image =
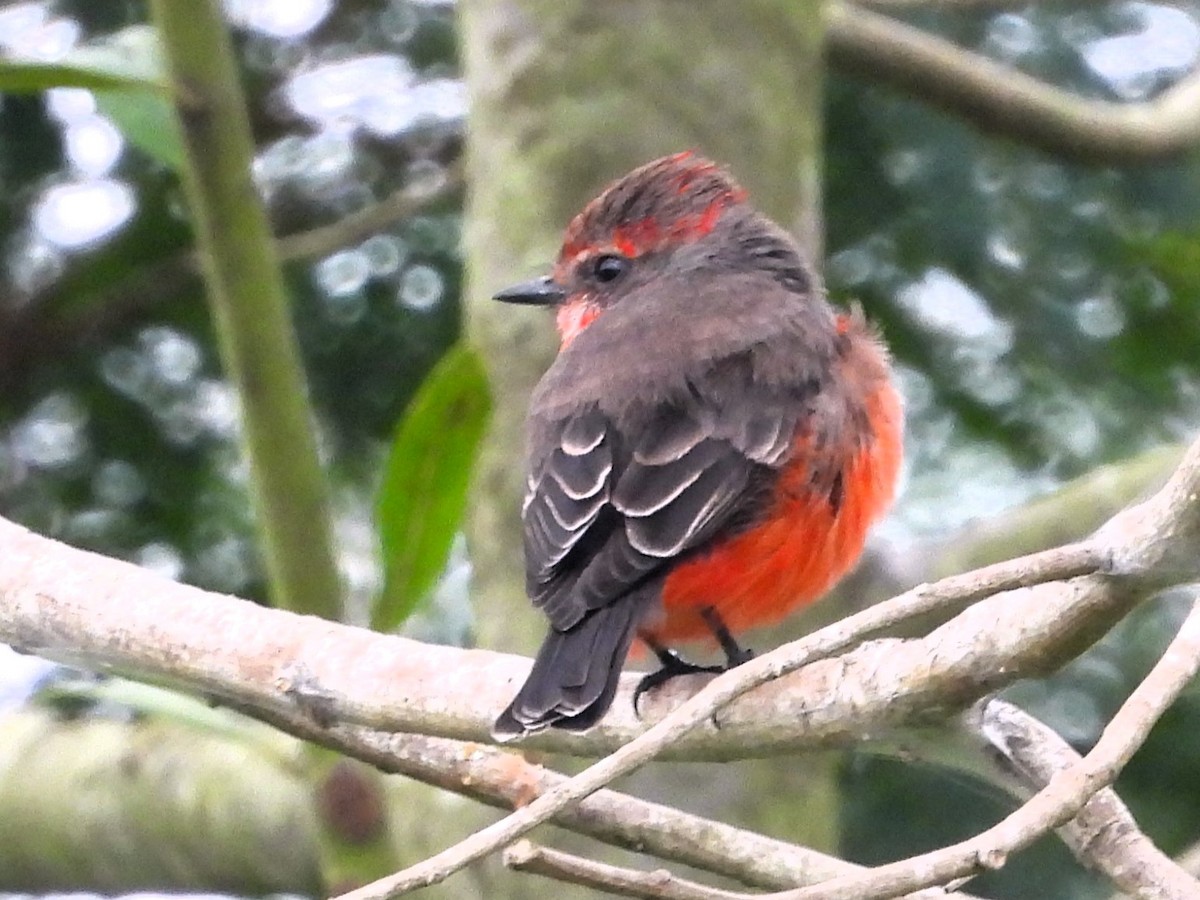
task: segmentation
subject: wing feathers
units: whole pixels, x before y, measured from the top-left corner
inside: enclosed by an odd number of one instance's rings
[[[773,467],[779,465],[789,454],[793,446],[799,411],[777,409],[761,412],[752,412],[734,424],[730,431],[730,441],[745,455],[756,462]]]
[[[621,529],[613,532],[601,551],[594,556],[580,575],[575,585],[575,602],[592,609],[605,605],[645,580],[661,563],[660,559],[642,552],[632,545],[625,530]]]
[[[724,452],[717,456],[690,481],[686,489],[679,492],[671,503],[649,516],[627,518],[625,529],[630,544],[641,553],[661,559],[668,559],[702,542],[711,532],[711,525],[719,523],[718,514],[736,505],[748,483],[751,469],[747,459],[726,445]]]
[[[628,516],[643,517],[656,514],[672,503],[724,455],[732,449],[718,441],[706,440],[695,445],[679,458],[657,465],[646,464],[634,458],[621,475],[612,493],[611,502],[618,511]]]
[[[555,450],[548,459],[539,477],[533,479],[523,512],[527,576],[533,583],[544,584],[551,580],[557,568],[594,523],[608,501],[610,477],[613,465],[612,456],[602,438],[586,455],[571,456],[560,450]]]
[[[529,568],[530,574],[536,572],[539,581],[543,581],[562,561],[596,519],[606,503],[606,496],[598,495],[575,503],[554,484],[537,493],[525,514],[525,538],[527,558],[539,559],[537,569]]]
[[[534,604],[543,609],[558,632],[574,628],[592,611],[615,602],[651,578],[671,558],[704,544],[725,522],[751,523],[764,492],[749,489],[790,459],[798,426],[811,409],[796,392],[753,384],[750,358],[727,358],[708,378],[691,379],[689,396],[639,413],[634,409],[619,421],[591,404],[561,418],[535,420],[528,495],[524,509],[527,586]]]
[[[525,685],[497,722],[493,732],[502,739],[554,725],[579,731],[592,726],[607,709],[639,620],[656,600],[668,561],[703,545],[724,526],[743,527],[755,521],[775,473],[791,458],[798,432],[811,427],[812,399],[820,385],[768,387],[755,381],[751,356],[722,359],[706,376],[689,380],[689,394],[651,410],[630,408],[618,416],[603,413],[598,405],[582,405],[571,413],[531,417],[531,467],[523,510],[527,590],[535,605],[543,609],[552,626]]]
[[[633,447],[633,458],[635,462],[650,466],[657,466],[670,463],[678,459],[712,434],[711,416],[703,415],[701,408],[686,413],[677,408],[669,407],[661,411],[659,415],[644,426]]]
[[[604,452],[592,452],[587,455],[569,455],[564,451],[555,452],[546,472],[558,483],[566,494],[574,500],[581,500],[595,495],[607,487],[612,468],[611,454]],[[594,450],[601,451],[598,444]]]
[[[603,415],[597,409],[591,409],[569,419],[563,425],[559,438],[559,445],[564,452],[573,456],[581,456],[589,453],[599,445],[605,436],[607,423]]]

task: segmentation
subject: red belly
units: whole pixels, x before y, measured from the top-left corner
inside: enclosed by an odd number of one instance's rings
[[[806,459],[806,446],[798,446],[795,460],[782,473],[772,509],[762,523],[714,547],[710,551],[679,566],[664,582],[661,617],[648,620],[644,631],[662,643],[711,636],[711,630],[698,613],[705,607],[713,608],[732,632],[779,621],[790,612],[819,598],[847,573],[860,556],[869,526],[885,512],[892,499],[901,459],[902,413],[898,396],[889,384],[882,386],[867,399],[867,413],[873,432],[842,465],[843,499],[836,513],[827,492],[815,493],[811,485],[811,459]]]

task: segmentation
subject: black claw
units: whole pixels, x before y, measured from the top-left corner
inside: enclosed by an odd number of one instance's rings
[[[662,665],[659,669],[643,677],[637,685],[633,698],[634,711],[640,718],[639,702],[642,695],[646,692],[654,689],[679,676],[698,673],[719,673],[726,670],[724,666],[702,666],[687,662],[675,652],[662,646],[656,642],[643,637],[643,639],[655,654]]]
[[[743,648],[737,643],[732,634],[719,615],[713,607],[703,607],[700,612],[701,616],[712,631],[726,657],[727,663],[724,670],[732,669],[754,658],[754,651],[748,648]]]
[[[688,662],[680,657],[676,652],[665,647],[646,635],[641,635],[642,639],[657,657],[661,665],[657,671],[648,674],[639,681],[633,697],[634,713],[640,716],[639,702],[642,695],[679,676],[700,673],[720,674],[755,658],[752,649],[740,647],[716,610],[711,607],[705,607],[699,611],[701,616],[712,631],[726,657],[726,664],[703,666]],[[720,727],[714,716],[714,726]]]

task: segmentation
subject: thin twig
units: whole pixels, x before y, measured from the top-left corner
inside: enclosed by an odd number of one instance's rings
[[[746,893],[711,887],[678,876],[665,869],[647,871],[605,864],[522,840],[504,850],[502,860],[509,868],[599,890],[610,894],[652,900],[756,900],[770,895]],[[938,889],[931,889],[906,894],[898,900],[953,900],[970,896]]]
[[[861,866],[813,850],[605,788],[554,816],[551,823],[613,846],[696,868],[740,881],[747,886],[777,890],[863,870]],[[527,760],[524,755],[485,745],[410,734],[385,733],[354,726],[323,728],[302,714],[266,716],[255,710],[243,711],[296,736],[360,760],[390,774],[400,774],[504,809],[513,809],[570,780],[565,775]],[[970,895],[936,892],[941,900],[971,900]]]
[[[636,898],[640,900],[745,900],[746,894],[709,887],[677,876],[665,869],[645,871],[605,864],[522,840],[507,848],[502,855],[504,865],[514,870],[547,877],[558,881],[587,887],[617,896]]]
[[[873,81],[886,83],[963,118],[980,129],[1048,152],[1059,158],[1094,164],[1125,164],[1154,162],[1175,158],[1200,142],[1200,72],[1192,73],[1151,100],[1135,104],[1106,102],[1082,98],[897,20],[848,3],[829,3],[827,10],[829,60],[838,68]]]
[[[287,262],[322,256],[362,240],[389,228],[399,221],[410,217],[462,189],[464,177],[462,160],[457,158],[446,164],[433,179],[406,184],[388,196],[360,210],[346,215],[335,222],[306,231],[286,235],[278,239],[277,246],[280,258]]]
[[[896,11],[935,9],[945,12],[960,12],[983,13],[1008,9],[1027,9],[1031,4],[1031,0],[855,0],[855,6]],[[1056,5],[1060,6],[1077,5],[1084,5],[1092,0],[1039,0],[1042,6]]]
[[[767,895],[772,900],[876,900],[1002,867],[1008,857],[1050,830],[1066,823],[1102,788],[1109,786],[1135,752],[1141,747],[1154,724],[1200,667],[1200,602],[1197,603],[1160,660],[1114,716],[1089,754],[1077,763],[1053,776],[1048,784],[1026,804],[993,827],[971,839],[926,854],[876,868],[864,874],[837,878],[823,884]],[[1166,894],[1174,900],[1195,897],[1194,890],[1186,894]]]
[[[871,634],[910,616],[998,592],[1097,569],[1103,556],[1086,543],[1034,555],[1039,562],[1031,567],[1000,563],[972,573],[977,577],[956,576],[930,586],[923,586],[858,613],[719,676],[688,701],[631,742],[513,814],[481,830],[456,845],[406,869],[343,895],[341,900],[371,900],[395,896],[439,882],[470,863],[510,843],[558,812],[654,758],[662,749],[709,720],[720,708],[753,688],[840,651]]]
[[[861,612],[723,674],[644,734],[590,767],[565,784],[539,797],[522,809],[424,861],[343,896],[345,900],[371,900],[394,896],[441,881],[471,862],[509,844],[568,805],[578,801],[644,763],[692,729],[709,721],[716,711],[742,693],[817,659],[842,650],[860,636],[892,621],[900,609],[923,605],[928,596],[918,588],[914,597],[903,595]],[[1176,563],[1185,555],[1182,547],[1168,554],[1149,527],[1157,515],[1159,531],[1189,544],[1200,526],[1200,439],[1192,444],[1177,470],[1158,494],[1112,521],[1105,532],[1126,539],[1130,545],[1122,548],[1121,564],[1128,577],[1155,581],[1135,568],[1139,556]],[[1128,721],[1145,701],[1145,686],[1155,681],[1157,671],[1175,655],[1171,649],[1193,630],[1200,632],[1200,616],[1193,615],[1158,666],[1128,700],[1085,762],[1082,776],[1073,768],[1013,815],[1019,824],[1025,816],[1047,814],[1040,808],[1058,800],[1062,783],[1090,776],[1087,767],[1106,761],[1114,743],[1121,750],[1129,749],[1118,742],[1134,729]],[[1084,543],[1061,549],[1061,555],[1046,557],[1039,573],[1051,581],[1057,568],[1112,561],[1112,550]],[[951,872],[943,878],[893,890],[894,896],[934,883],[944,884],[961,875],[971,874],[983,860],[975,854],[964,872]],[[1068,796],[1067,815],[1046,827],[1054,827],[1072,815],[1091,795],[1080,798]],[[1004,563],[980,571],[993,573],[982,582],[1000,581]],[[1008,573],[1010,580],[1029,575]],[[1112,731],[1119,719],[1122,730]],[[1049,801],[1042,797],[1053,788]],[[960,585],[968,594],[972,587]]]
[[[77,280],[69,277],[57,280],[22,303],[28,313],[6,323],[11,333],[0,337],[0,384],[28,361],[27,347],[77,346],[113,329],[132,316],[140,315],[180,295],[199,276],[200,260],[195,250],[187,249],[134,268],[124,277],[89,294],[87,303],[71,305],[69,312],[60,312],[64,291],[82,290]],[[463,190],[464,178],[461,159],[451,160],[436,180],[407,184],[380,200],[332,223],[276,237],[275,247],[278,258],[286,263],[323,256],[377,233]]]
[[[1131,813],[1112,788],[1103,788],[1089,800],[1074,818],[1059,829],[1059,834],[1081,863],[1106,875],[1120,891],[1131,896],[1153,896],[1159,900],[1200,896],[1200,884],[1182,867],[1161,851],[1139,828]],[[1001,754],[1011,772],[1019,778],[1030,792],[1042,789],[1057,775],[1080,762],[1080,755],[1053,730],[1026,712],[1002,700],[992,699],[983,703],[977,711],[976,730],[994,750]]]
[[[722,716],[722,729],[707,728],[686,748],[727,746],[758,713],[770,727],[759,735],[760,746],[815,746],[820,728],[845,740],[868,729],[898,724],[934,704],[949,711],[966,705],[1016,677],[1054,667],[1079,652],[1165,577],[1200,578],[1200,503],[1200,444],[1197,440],[1163,489],[1146,503],[1115,518],[1092,542],[986,570],[922,588],[847,619],[723,676],[623,750],[470,840],[397,877],[413,885],[440,880],[468,860],[515,840],[526,830],[653,756],[712,715],[712,711],[755,684],[842,648],[912,612],[923,612],[996,590],[1097,567],[1116,575],[1088,577],[998,597],[967,611],[922,640],[881,642],[855,650],[860,663],[832,659],[795,676],[800,698],[788,698],[788,684],[757,693],[790,708],[794,715],[778,720],[776,708],[743,701]],[[324,727],[341,722],[479,740],[490,716],[527,666],[501,654],[434,647],[266,609],[166,581],[127,564],[59,545],[0,520],[0,640],[45,655],[182,683],[266,713],[308,713]],[[627,710],[617,709],[592,733],[538,738],[539,745],[588,753],[639,727]],[[373,896],[388,889],[387,881],[358,895]],[[778,739],[781,725],[792,733],[791,743]]]

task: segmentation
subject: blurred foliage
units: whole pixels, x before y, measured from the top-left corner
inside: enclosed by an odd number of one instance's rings
[[[1191,351],[1198,328],[1194,294],[1172,292],[1159,274],[1131,251],[1196,216],[1195,166],[1184,164],[1152,170],[1098,171],[1063,165],[1036,153],[981,137],[912,101],[893,98],[855,84],[836,81],[831,90],[830,134],[853,133],[859,146],[847,155],[829,153],[829,277],[835,293],[860,297],[883,328],[897,358],[918,373],[916,428],[942,421],[936,414],[923,421],[928,405],[949,413],[967,441],[993,441],[1023,469],[1045,469],[1058,479],[1073,476],[1095,465],[1180,436],[1179,416],[1194,421],[1200,408],[1187,384],[1196,382],[1200,357]]]
[[[372,611],[371,626],[379,631],[391,631],[403,623],[432,589],[437,577],[444,571],[467,503],[467,493],[479,448],[487,427],[490,400],[483,363],[470,347],[459,345],[447,352],[422,385],[404,415],[391,446],[378,499],[378,523],[385,576],[382,591]]]
[[[859,299],[882,328],[901,366],[909,413],[908,487],[886,536],[908,546],[1009,507],[1093,467],[1193,433],[1200,419],[1200,247],[1196,161],[1136,170],[1084,170],[976,133],[914,101],[834,76],[827,87],[827,275],[836,300]],[[103,172],[86,171],[72,154],[71,128],[95,123],[86,96],[7,94],[0,109],[0,447],[0,513],[48,534],[208,587],[260,599],[265,595],[237,446],[236,401],[221,378],[199,284],[183,263],[190,239],[166,144],[156,147],[156,93],[140,90],[94,99],[134,142]],[[328,467],[336,486],[343,568],[364,609],[379,592],[380,570],[369,499],[382,479],[427,478],[429,490],[382,531],[391,561],[425,515],[432,530],[405,575],[393,569],[375,620],[390,627],[429,586],[447,555],[461,506],[462,484],[414,467],[402,447],[423,446],[461,394],[477,404],[477,370],[428,386],[428,408],[413,396],[459,332],[459,197],[451,196],[367,241],[288,266],[295,316]],[[260,154],[256,174],[279,233],[292,234],[335,221],[417,179],[435,179],[460,150],[462,120],[430,107],[405,125],[349,126],[303,111],[293,95],[299,77],[322,67],[373,59],[385,62],[353,90],[391,92],[363,115],[408,113],[382,105],[412,89],[434,97],[456,73],[452,8],[440,4],[341,2],[307,34],[278,38],[254,20],[237,22]],[[846,769],[845,847],[856,859],[882,860],[964,835],[996,817],[1007,802],[934,771],[856,759]],[[921,14],[919,24],[1090,96],[1110,98],[1113,89],[1084,64],[1083,44],[1137,30],[1128,2],[1086,8]],[[1144,608],[1056,678],[1018,687],[1013,695],[1084,749],[1169,638],[1181,600],[1168,598]],[[1141,822],[1172,851],[1200,834],[1197,698],[1190,694],[1160,725],[1120,785]],[[43,228],[53,190],[97,179],[131,191],[136,203],[120,226],[78,246],[55,245]],[[986,882],[1002,896],[1096,897],[1105,893],[1049,842]],[[44,7],[53,21],[74,21],[83,36],[97,38],[145,22],[142,4],[76,2]],[[462,478],[450,448],[466,459],[481,409],[472,404],[472,417],[451,424],[462,442],[444,446],[437,467]],[[396,421],[411,408],[389,467],[383,466]],[[379,504],[385,520],[401,495],[385,485]]]
[[[909,416],[909,485],[889,533],[899,541],[951,533],[960,525],[1030,497],[1104,462],[1126,459],[1163,442],[1190,439],[1200,419],[1200,312],[1198,301],[1200,242],[1193,236],[1200,202],[1197,160],[1133,170],[1100,170],[1060,164],[1044,155],[983,136],[911,99],[834,77],[828,91],[827,274],[835,297],[859,299],[882,328],[904,372]],[[853,757],[845,770],[844,846],[851,859],[874,863],[917,853],[977,833],[1013,807],[1011,801],[986,788],[932,768]],[[1175,595],[1139,609],[1093,649],[1051,678],[1019,684],[1010,696],[1086,752],[1106,722],[1165,647],[1192,599]],[[1115,5],[1096,10],[924,16],[921,24],[1087,95],[1112,99],[1103,82],[1083,69],[1077,34],[1121,33]],[[1143,827],[1170,852],[1177,852],[1200,835],[1200,767],[1185,748],[1197,744],[1190,694],[1162,721],[1117,785]],[[1107,897],[1103,881],[1080,869],[1056,840],[1045,839],[1001,870],[969,886],[989,897]],[[1022,36],[1018,52],[1002,53],[1015,30]]]
[[[154,92],[116,89],[97,92],[98,109],[115,123],[129,142],[173,170],[178,172],[183,162],[183,145],[166,96]]]
[[[0,203],[3,257],[0,318],[0,511],[41,531],[205,586],[261,599],[265,594],[236,439],[236,403],[221,379],[199,283],[185,263],[190,240],[178,187],[161,148],[148,155],[136,140],[103,176],[134,190],[137,205],[120,227],[78,247],[56,246],[38,231],[39,206],[55,186],[89,182],[65,153],[71,123],[57,107],[89,103],[59,91],[58,96],[7,96],[0,110],[0,175],[12,188]],[[355,491],[374,482],[395,421],[426,374],[458,334],[458,199],[453,197],[336,257],[352,258],[361,276],[339,284],[327,276],[339,260],[307,260],[288,267],[298,330],[333,480]],[[278,230],[290,234],[331,222],[418,177],[432,178],[457,151],[458,133],[437,121],[407,129],[394,139],[335,133],[279,104],[293,71],[374,52],[412,55],[414,79],[450,74],[455,66],[450,10],[409,6],[403,22],[387,9],[367,4],[332,11],[311,47],[247,28],[239,31],[256,121],[274,120],[280,139],[264,147],[260,179]],[[141,4],[112,4],[103,12],[46,5],[47,29],[71,20],[102,45],[107,34],[144,35]],[[99,115],[138,106],[115,123],[126,133],[135,118],[162,141],[150,92],[123,92],[118,100],[95,97]],[[370,510],[359,506],[346,514],[369,522]],[[350,547],[374,565],[374,548]],[[130,56],[133,72],[144,72],[146,63]]]
[[[125,139],[176,171],[182,163],[183,150],[168,96],[169,91],[162,73],[160,51],[154,29],[147,25],[134,25],[83,44],[55,62],[9,60],[0,65],[0,93],[38,93],[57,88],[77,88],[94,91],[98,108],[118,126]]]

